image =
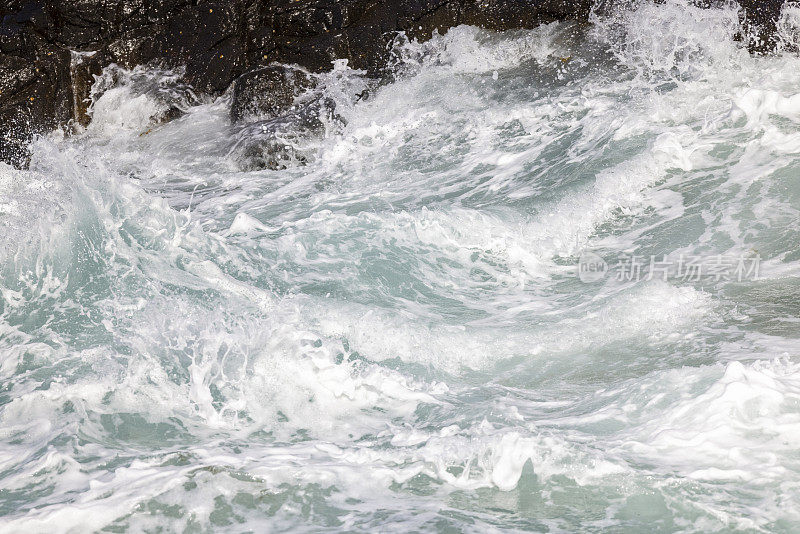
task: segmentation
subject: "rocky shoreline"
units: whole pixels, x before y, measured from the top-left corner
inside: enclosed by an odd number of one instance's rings
[[[390,44],[399,32],[421,40],[463,23],[496,30],[528,28],[558,20],[587,20],[593,0],[241,0],[219,1],[191,0],[75,0],[70,2],[9,0],[0,11],[0,160],[22,167],[28,161],[27,146],[32,136],[72,122],[88,124],[87,106],[90,86],[104,67],[112,63],[128,68],[153,62],[185,68],[185,81],[201,92],[218,96],[240,78],[239,92],[274,91],[278,103],[283,84],[291,90],[301,81],[264,68],[275,63],[295,64],[313,73],[331,69],[333,59],[346,59],[351,67],[365,70],[371,76],[380,78],[386,65]],[[740,0],[747,23],[755,27],[757,38],[749,45],[754,52],[769,51],[774,45],[775,21],[784,0]],[[252,71],[262,72],[263,76],[252,76]]]

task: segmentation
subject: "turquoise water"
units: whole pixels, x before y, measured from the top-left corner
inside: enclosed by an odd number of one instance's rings
[[[751,57],[737,40],[738,15],[730,5],[703,11],[682,0],[599,14],[590,25],[556,24],[502,35],[461,26],[427,43],[398,43],[395,81],[378,86],[341,62],[317,82],[335,117],[323,113],[325,130],[310,136],[287,128],[279,134],[288,154],[284,170],[255,170],[244,149],[253,131],[229,124],[227,96],[213,101],[197,97],[167,71],[110,69],[96,86],[92,125],[73,137],[54,134],[36,141],[30,171],[0,170],[0,532],[265,532],[278,531],[795,532],[800,529],[800,281],[800,59],[793,50],[796,11],[787,9],[782,25],[784,49],[773,57]],[[152,119],[174,104],[187,110],[182,118],[163,124]]]

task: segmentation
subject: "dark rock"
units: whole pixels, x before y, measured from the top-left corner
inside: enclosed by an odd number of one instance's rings
[[[52,130],[71,119],[73,104],[70,75],[71,56],[69,50],[39,50],[33,58],[7,54],[0,55],[0,160],[5,161],[17,166],[23,165],[28,159],[27,146],[33,135]]]
[[[90,120],[89,109],[91,102],[91,89],[96,77],[100,76],[106,63],[105,56],[102,52],[87,53],[71,52],[70,74],[72,89],[72,100],[73,104],[72,119],[78,124],[84,127],[88,125]]]
[[[241,76],[235,80],[231,99],[231,118],[233,122],[238,122],[245,118],[254,118],[269,119],[278,117],[291,108],[297,97],[314,87],[313,79],[300,69],[277,65],[257,69]]]
[[[248,125],[237,134],[237,142],[230,154],[239,164],[243,170],[249,171],[265,169],[276,170],[281,170],[293,165],[301,165],[306,163],[308,156],[301,145],[313,135],[313,130],[304,130],[294,116],[286,116],[275,119],[262,121]]]
[[[436,29],[441,33],[458,24],[471,24],[497,30],[528,28],[553,20],[586,19],[594,0],[73,0],[3,0],[0,9],[0,160],[25,163],[25,147],[32,136],[72,120],[83,125],[88,119],[85,103],[89,87],[100,68],[112,63],[128,68],[153,62],[172,67],[185,67],[185,81],[201,92],[218,96],[245,73],[275,63],[296,64],[314,74],[331,69],[333,59],[347,59],[350,67],[363,70],[373,77],[383,76],[390,47],[398,32],[406,32],[409,38],[427,39]],[[750,48],[759,52],[771,49],[775,43],[775,22],[782,0],[740,0],[746,11],[746,23],[753,28]],[[257,101],[243,96],[261,82],[268,91],[276,91],[273,105],[266,101],[256,105],[283,109],[290,96],[287,88],[276,90],[279,79],[272,81],[243,78],[234,119]],[[94,53],[74,63],[71,52]]]
[[[316,145],[313,141],[325,128],[326,124],[341,126],[342,118],[336,115],[334,103],[320,94],[306,93],[300,101],[295,98],[289,107],[281,109],[273,107],[264,115],[268,118],[246,124],[238,130],[236,146],[230,151],[234,158],[239,161],[244,170],[270,169],[275,170],[283,169],[293,165],[303,165],[312,157]]]
[[[745,27],[747,34],[748,47],[751,52],[762,54],[774,50],[777,43],[776,23],[779,19],[784,0],[738,0],[743,9]]]

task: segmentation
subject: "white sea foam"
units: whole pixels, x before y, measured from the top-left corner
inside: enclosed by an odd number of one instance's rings
[[[36,140],[30,171],[0,166],[0,467],[0,530],[64,532],[110,528],[132,531],[203,529],[412,530],[771,530],[800,524],[793,506],[800,496],[793,445],[800,431],[796,332],[797,248],[798,60],[792,49],[792,5],[784,11],[782,55],[752,58],[737,40],[738,10],[730,3],[703,10],[683,0],[598,11],[590,28],[561,23],[504,35],[460,26],[425,43],[401,43],[396,50],[396,80],[379,87],[341,61],[318,81],[337,112],[318,136],[303,140],[306,165],[243,172],[233,147],[241,134],[227,121],[227,100],[203,101],[179,83],[180,71],[108,69],[95,88],[92,125],[72,138],[52,136]],[[622,280],[610,275],[589,285],[575,277],[575,261],[584,250],[610,261],[620,254],[762,255],[765,280]],[[161,124],[171,106],[185,115]]]

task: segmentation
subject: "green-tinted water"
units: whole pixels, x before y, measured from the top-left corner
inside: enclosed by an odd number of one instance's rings
[[[152,129],[149,119],[170,98],[181,100],[168,73],[149,70],[116,73],[117,84],[96,99],[92,126],[78,137],[37,141],[30,171],[0,167],[0,530],[9,532],[524,531],[666,532],[683,531],[797,532],[800,460],[799,261],[800,59],[788,51],[772,57],[750,57],[737,41],[738,15],[729,8],[704,10],[674,0],[598,19],[590,26],[550,25],[534,31],[497,35],[462,26],[428,43],[400,47],[397,80],[356,98],[371,82],[342,64],[319,80],[338,116],[319,137],[284,139],[303,158],[278,171],[251,170],[241,151],[242,132],[228,123],[226,100],[192,106],[184,117]]]

